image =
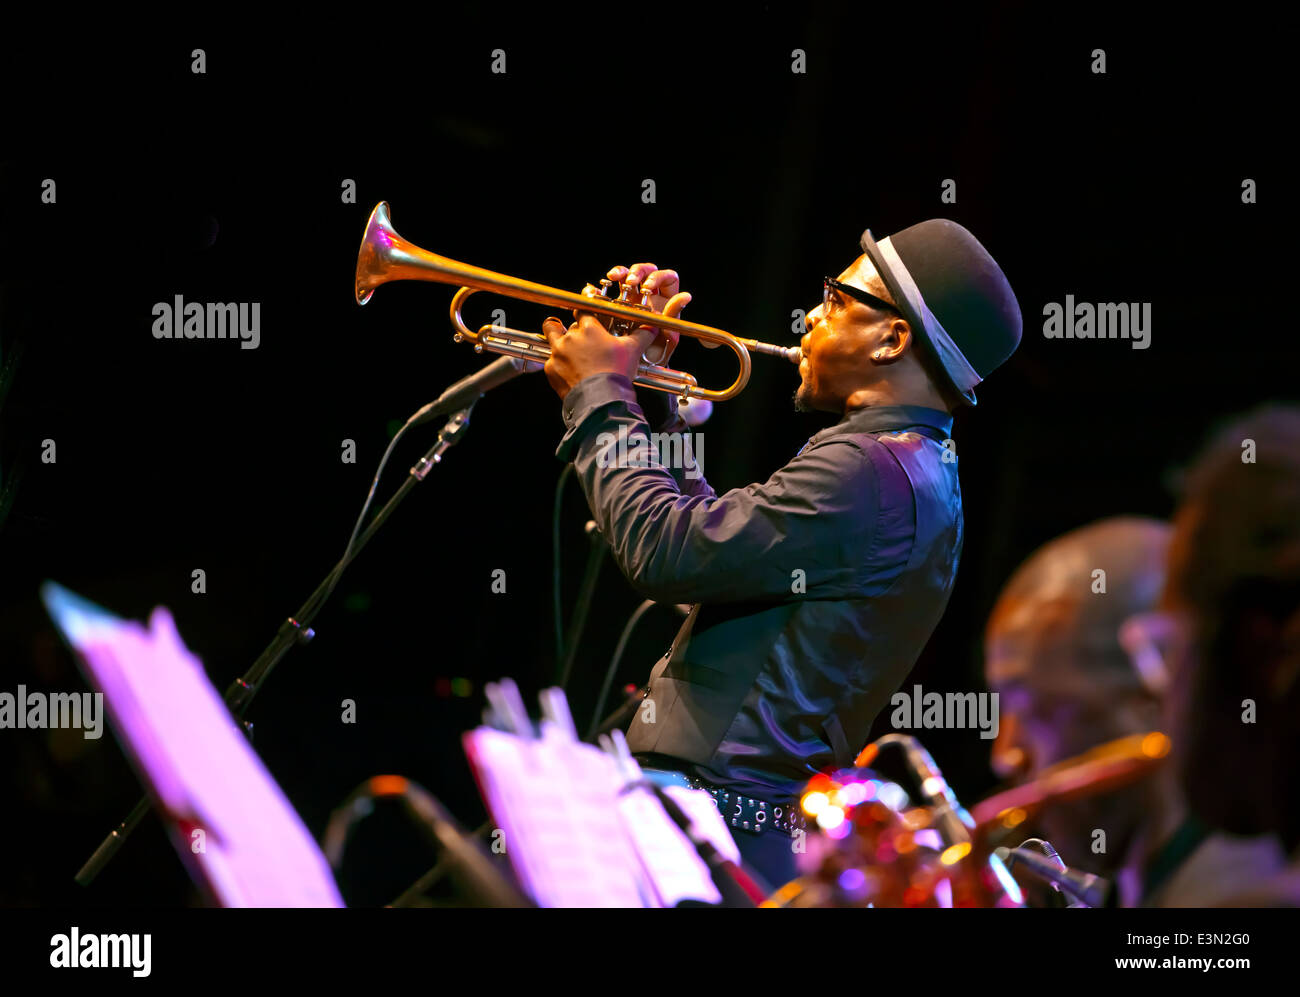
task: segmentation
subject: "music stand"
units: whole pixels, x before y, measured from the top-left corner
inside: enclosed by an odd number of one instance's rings
[[[149,792],[188,871],[218,905],[228,907],[344,907],[325,858],[287,798],[249,744],[199,662],[184,646],[169,610],[160,606],[153,611],[148,627],[119,618],[51,581],[41,587],[41,597],[60,631],[73,650],[90,684],[101,692],[116,736]]]

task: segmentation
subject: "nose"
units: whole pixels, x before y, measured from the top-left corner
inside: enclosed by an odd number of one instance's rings
[[[806,332],[810,332],[822,318],[823,308],[819,305],[805,315],[804,324]]]
[[[1029,771],[1032,760],[1021,738],[1021,723],[1015,714],[1004,711],[999,721],[999,731],[991,752],[990,766],[1000,778],[1009,779],[1023,775]]]

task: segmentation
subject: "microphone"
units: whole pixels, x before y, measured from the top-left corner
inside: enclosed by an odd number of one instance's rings
[[[1108,881],[1096,875],[1070,869],[1063,865],[1059,866],[1049,858],[1022,847],[1011,849],[1003,846],[995,849],[995,855],[1004,862],[1009,871],[1015,863],[1023,864],[1029,870],[1084,904],[1095,908],[1104,906],[1110,889]]]
[[[707,399],[695,398],[689,398],[678,404],[678,412],[690,428],[698,427],[708,420],[713,410],[713,402]]]
[[[488,391],[522,374],[542,370],[543,362],[508,356],[504,356],[450,386],[434,401],[420,409],[411,420],[410,426],[416,426],[442,415],[467,407]]]

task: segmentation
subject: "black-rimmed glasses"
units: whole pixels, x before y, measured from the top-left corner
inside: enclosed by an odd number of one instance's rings
[[[829,304],[830,292],[833,290],[849,296],[858,301],[873,307],[901,315],[897,306],[865,291],[842,282],[826,275],[823,279],[823,310]]]

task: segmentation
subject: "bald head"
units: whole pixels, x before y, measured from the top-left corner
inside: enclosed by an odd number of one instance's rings
[[[1170,535],[1169,525],[1152,519],[1123,517],[1104,520],[1068,533],[1039,549],[1013,574],[995,605],[986,633],[986,673],[990,687],[1001,694],[1004,719],[1009,714],[1023,744],[999,746],[1017,755],[998,759],[1003,767],[1040,769],[1110,739],[1135,732],[1159,719],[1150,709],[1154,695],[1120,643],[1120,628],[1129,617],[1155,610],[1164,584],[1164,563]]]
[[[986,632],[986,674],[990,689],[999,695],[1001,726],[993,747],[992,766],[1003,777],[1036,778],[1044,769],[1119,737],[1163,727],[1163,694],[1145,681],[1120,644],[1120,629],[1128,618],[1155,610],[1162,587],[1170,527],[1156,520],[1128,517],[1103,520],[1067,534],[1038,549],[1015,573],[999,596]],[[1053,806],[1041,816],[1042,826],[1068,863],[1089,862],[1088,868],[1108,875],[1154,808],[1145,786],[1138,785]],[[1104,858],[1092,853],[1093,833],[1104,828],[1111,847]]]
[[[988,637],[991,642],[1042,628],[1049,622],[1081,652],[1067,659],[1073,667],[1086,669],[1094,680],[1138,681],[1118,638],[1119,629],[1128,617],[1155,609],[1166,578],[1164,565],[1172,531],[1168,524],[1149,518],[1123,517],[1104,520],[1070,532],[1040,548],[1015,572],[1002,591],[989,622]],[[1017,661],[999,660],[997,668],[1062,668],[1061,661],[1022,657]]]

